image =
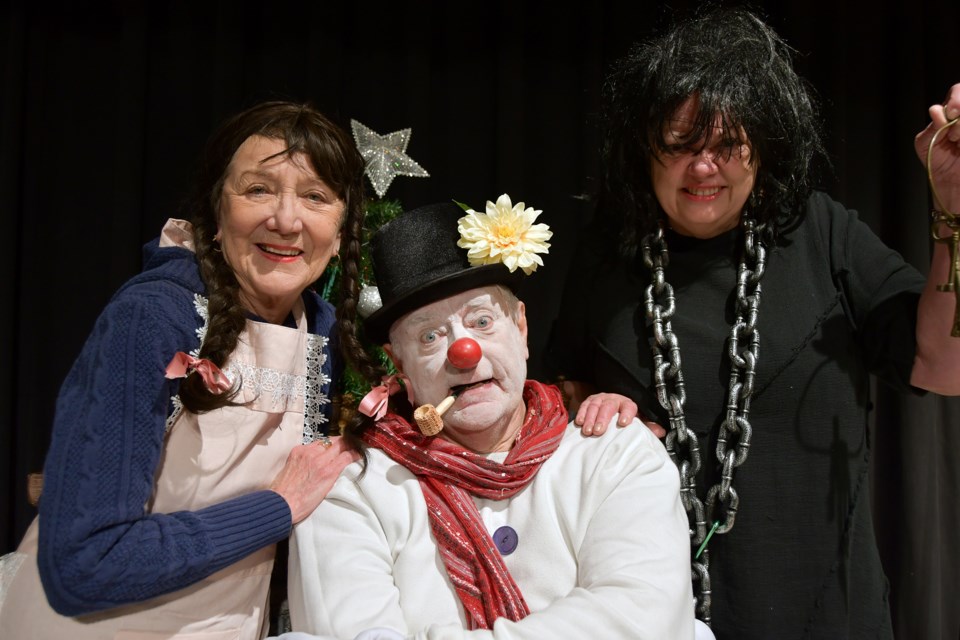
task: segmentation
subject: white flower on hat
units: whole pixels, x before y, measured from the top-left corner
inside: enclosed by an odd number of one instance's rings
[[[472,266],[479,266],[502,263],[512,272],[519,267],[527,276],[544,264],[539,253],[547,253],[550,245],[547,241],[553,236],[547,224],[533,224],[542,211],[525,207],[523,201],[513,205],[509,196],[503,193],[495,203],[487,201],[485,214],[467,208],[467,215],[458,220],[458,228],[461,238],[457,243],[459,247],[468,249],[468,260]]]

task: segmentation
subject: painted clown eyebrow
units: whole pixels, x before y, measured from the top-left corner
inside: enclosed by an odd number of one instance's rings
[[[424,324],[436,322],[435,321],[434,317],[429,314],[425,314],[415,312],[406,319],[410,324],[418,327]]]
[[[506,315],[503,309],[501,301],[491,299],[474,302],[470,301],[465,303],[453,313],[437,317],[436,314],[425,313],[420,310],[411,312],[406,321],[413,327],[418,329],[427,325],[446,324],[451,315],[466,315],[480,311],[489,311],[492,313],[499,313],[500,316]]]

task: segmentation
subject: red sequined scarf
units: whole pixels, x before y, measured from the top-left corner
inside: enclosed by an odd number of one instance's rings
[[[530,613],[527,605],[485,526],[471,495],[496,500],[510,498],[524,488],[559,445],[568,421],[559,389],[529,380],[525,383],[523,396],[526,406],[526,416],[514,446],[501,464],[441,438],[425,436],[398,415],[389,413],[364,434],[364,439],[370,446],[382,449],[390,458],[407,468],[418,477],[427,505],[432,530],[449,576],[463,605],[471,629],[489,629],[498,617],[520,620]]]

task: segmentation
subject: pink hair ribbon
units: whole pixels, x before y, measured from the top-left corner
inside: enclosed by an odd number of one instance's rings
[[[391,375],[383,377],[381,384],[371,389],[364,397],[358,405],[358,411],[363,414],[378,420],[386,414],[389,396],[401,389],[395,373]]]
[[[210,393],[217,394],[225,393],[231,389],[232,384],[220,368],[208,359],[195,357],[183,352],[177,352],[167,366],[165,377],[169,379],[186,377],[189,373],[194,372],[198,373],[204,381],[204,385]]]

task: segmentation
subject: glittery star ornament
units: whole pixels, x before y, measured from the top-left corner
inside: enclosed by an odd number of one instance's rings
[[[351,120],[352,131],[359,151],[366,162],[365,172],[378,196],[382,198],[396,176],[401,175],[415,177],[429,177],[429,173],[405,153],[412,131],[409,127],[386,135],[381,135],[355,120]]]
[[[361,318],[366,318],[382,306],[381,298],[378,287],[371,285],[366,285],[361,289],[357,306],[357,312]]]

